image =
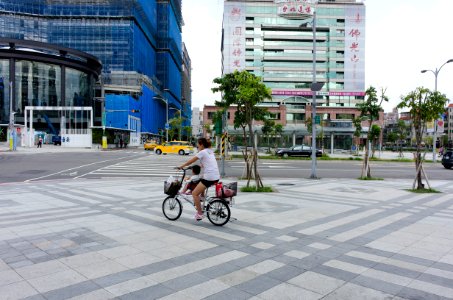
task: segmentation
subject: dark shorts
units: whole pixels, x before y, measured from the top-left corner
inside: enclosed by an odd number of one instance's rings
[[[201,183],[207,188],[208,188],[218,182],[220,180],[211,181],[203,179],[201,179]]]

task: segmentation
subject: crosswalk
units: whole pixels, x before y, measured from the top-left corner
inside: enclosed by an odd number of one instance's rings
[[[112,165],[106,166],[90,172],[79,177],[84,178],[96,177],[94,178],[105,177],[167,177],[176,173],[175,167],[180,165],[190,158],[186,156],[172,155],[164,155],[158,156],[154,154],[148,154],[146,155],[132,160],[120,162]]]

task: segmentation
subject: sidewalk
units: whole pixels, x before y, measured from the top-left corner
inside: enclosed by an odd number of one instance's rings
[[[430,183],[442,194],[413,194],[406,191],[412,183],[408,180],[369,182],[339,179],[308,180],[302,179],[265,179],[265,184],[275,186],[279,192],[266,194],[239,193],[232,211],[233,220],[223,227],[215,227],[206,220],[199,222],[193,220],[194,209],[186,205],[180,219],[172,223],[163,217],[161,209],[163,197],[162,182],[136,179],[92,179],[0,185],[0,265],[0,284],[1,298],[12,299],[147,299],[320,299],[328,300],[383,299],[453,299],[453,187],[450,181],[434,181]]]
[[[100,145],[95,145],[91,148],[75,148],[56,146],[52,144],[43,144],[41,149],[36,147],[37,146],[31,147],[17,147],[17,151],[10,151],[8,143],[4,142],[0,142],[0,153],[6,153],[11,154],[18,153],[22,154],[41,153],[51,153],[74,152],[90,152],[105,151],[128,150],[135,150],[139,149],[142,150],[142,147],[135,147],[121,148],[123,149],[118,148],[114,148],[102,149]]]

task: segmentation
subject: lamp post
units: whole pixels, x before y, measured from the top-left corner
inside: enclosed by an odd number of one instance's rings
[[[421,73],[431,72],[434,74],[435,78],[435,92],[437,92],[438,76],[439,73],[443,66],[444,66],[449,63],[453,62],[453,59],[449,59],[449,60],[439,67],[434,70],[422,70]],[[436,150],[437,130],[437,122],[434,122],[434,126],[433,143],[433,161],[435,164],[436,160]]]
[[[316,54],[316,11],[314,11],[313,16],[312,26],[313,34],[313,82],[311,86],[312,96],[312,165],[310,179],[317,179],[317,169],[316,171],[317,163],[317,159],[316,154],[317,150],[316,137],[316,105],[317,107],[316,100],[316,96],[317,92],[321,90],[325,83],[318,83],[316,77],[316,65],[317,61]]]
[[[168,120],[168,113],[169,109],[168,104],[168,99],[164,98],[161,96],[155,96],[152,98],[157,99],[158,99],[165,102],[166,106],[166,122],[165,126],[166,136],[166,140],[168,143],[168,131],[169,127]],[[164,92],[168,92],[170,90],[168,89],[163,89]]]

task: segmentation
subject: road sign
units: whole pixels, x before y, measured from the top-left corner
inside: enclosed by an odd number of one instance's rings
[[[437,120],[436,119],[437,125],[437,133],[444,133],[444,124],[445,122],[441,119]]]
[[[315,116],[315,123],[316,125],[320,125],[321,121],[320,123],[320,116]]]
[[[169,123],[167,123],[166,122],[165,127],[166,130],[170,129],[170,127]]]

